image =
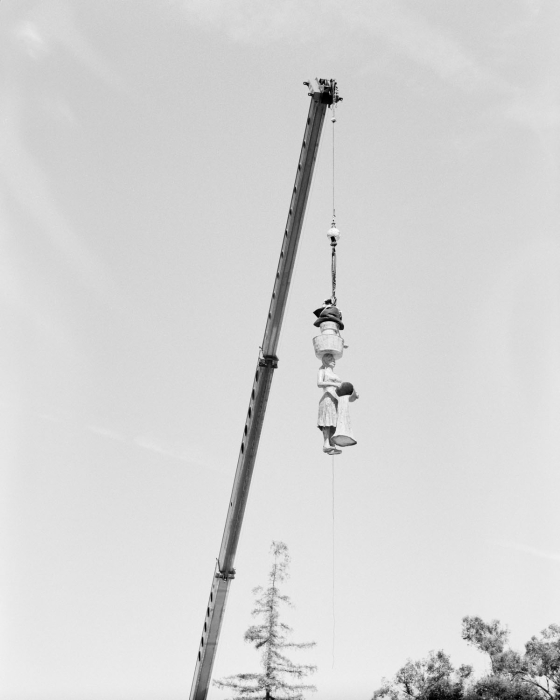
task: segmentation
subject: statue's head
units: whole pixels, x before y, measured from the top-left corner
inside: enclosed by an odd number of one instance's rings
[[[325,368],[330,367],[334,367],[336,363],[335,360],[334,356],[330,353],[325,353],[322,358],[323,367]]]

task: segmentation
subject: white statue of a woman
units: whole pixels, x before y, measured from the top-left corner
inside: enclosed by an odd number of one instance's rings
[[[318,374],[317,385],[323,392],[319,403],[318,420],[318,427],[322,430],[324,442],[323,451],[328,454],[340,454],[341,450],[337,448],[356,444],[351,429],[348,406],[348,402],[356,400],[358,396],[351,384],[342,381],[334,372],[335,360],[332,354],[326,353],[322,359],[322,365],[319,369]]]

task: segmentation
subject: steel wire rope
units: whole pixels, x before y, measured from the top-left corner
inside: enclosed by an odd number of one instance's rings
[[[335,105],[334,102],[332,106],[333,114],[331,119],[332,125],[332,189],[333,211],[333,222],[336,218],[335,207],[335,125],[336,121],[335,112]]]
[[[332,228],[336,228],[335,192],[335,125],[336,121],[335,110],[335,103],[331,106],[332,112],[331,122],[332,124],[332,224]],[[334,305],[337,305],[336,292],[336,248],[337,242],[334,236],[331,240],[331,248],[332,252],[331,259],[331,270],[332,292],[331,300]]]

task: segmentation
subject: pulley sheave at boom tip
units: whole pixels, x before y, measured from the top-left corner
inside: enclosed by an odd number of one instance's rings
[[[322,129],[327,108],[341,101],[336,81],[332,79],[316,79],[314,87],[310,80],[303,83],[309,88],[310,104],[285,230],[283,234],[281,251],[263,341],[258,358],[247,416],[245,423],[220,551],[212,579],[212,584],[199,645],[190,696],[190,700],[206,700],[230,584],[235,574],[234,562],[269,394],[274,370],[279,365],[276,353],[292,275]]]
[[[329,105],[336,104],[344,99],[339,96],[337,83],[335,79],[320,79],[316,78],[315,81],[317,86],[317,90],[312,87],[312,81],[304,81],[303,84],[309,88],[308,96],[314,97],[318,95],[320,100],[323,104]]]

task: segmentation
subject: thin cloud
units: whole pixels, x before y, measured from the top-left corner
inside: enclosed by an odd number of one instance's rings
[[[124,444],[133,449],[140,449],[161,455],[172,460],[183,462],[192,467],[200,467],[221,474],[230,473],[223,469],[211,464],[208,455],[199,447],[186,440],[171,441],[152,435],[137,436],[133,438],[110,428],[93,424],[89,424],[81,427],[94,435]],[[71,417],[46,413],[37,414],[41,419],[64,425],[68,424],[78,427]],[[8,404],[0,400],[0,407]]]
[[[109,65],[91,49],[77,28],[73,18],[71,4],[57,2],[33,8],[19,25],[3,28],[4,49],[3,55],[8,67],[3,99],[0,103],[0,117],[4,125],[0,137],[0,185],[10,194],[18,208],[35,221],[41,231],[57,251],[61,260],[73,273],[79,282],[90,289],[113,308],[123,310],[122,293],[111,276],[108,268],[88,246],[58,206],[48,174],[40,164],[28,147],[23,128],[25,113],[29,106],[25,85],[12,76],[17,76],[19,64],[15,58],[14,45],[24,51],[32,62],[38,61],[62,45],[75,54],[94,74],[113,85],[118,82]],[[45,106],[52,117],[67,124],[73,124],[74,118],[71,109],[60,100],[52,100]],[[26,296],[18,287],[15,273],[10,273],[11,287],[7,292],[19,299]],[[40,278],[40,272],[33,277]]]
[[[371,33],[380,34],[401,53],[417,63],[429,69],[441,79],[467,92],[488,90],[511,93],[513,86],[483,65],[456,40],[449,36],[440,27],[435,27],[423,18],[407,9],[405,5],[392,0],[371,4],[366,15],[362,18],[353,14],[349,16],[356,26],[365,25]]]
[[[113,306],[121,306],[121,293],[109,275],[107,269],[67,221],[57,205],[51,190],[48,177],[26,148],[20,136],[20,105],[15,95],[10,95],[6,100],[4,112],[5,128],[0,143],[0,179],[18,204],[35,220],[68,267],[72,269],[77,279]]]
[[[541,134],[546,134],[548,140],[553,139],[552,147],[558,147],[558,128],[560,124],[560,95],[555,83],[551,77],[546,77],[543,81],[515,99],[507,109],[506,114],[509,118],[523,126],[526,126],[535,132]]]
[[[151,435],[134,437],[133,444],[141,448],[164,456],[179,461],[185,462],[192,466],[198,466],[219,473],[224,473],[224,470],[214,466],[209,462],[208,457],[205,452],[189,441],[181,440],[170,441]]]
[[[187,450],[182,445],[177,443],[173,444],[150,436],[138,436],[133,441],[134,444],[144,449],[169,457],[176,460],[185,461],[197,461],[195,460],[189,460]]]
[[[315,43],[322,42],[328,51],[332,41],[341,47],[351,42],[352,53],[364,68],[372,54],[371,39],[380,40],[395,52],[422,67],[444,82],[465,93],[483,93],[492,95],[496,106],[487,113],[505,118],[537,133],[556,129],[560,123],[560,106],[556,74],[545,78],[538,91],[530,87],[517,85],[502,76],[500,70],[482,61],[470,50],[443,28],[428,21],[415,6],[393,0],[353,0],[343,3],[333,0],[280,0],[274,3],[257,0],[182,0],[181,5],[188,19],[200,25],[221,31],[233,41],[244,44],[266,45],[272,42],[310,42],[310,36]],[[519,32],[529,31],[537,20],[539,6],[528,0],[524,18],[516,23],[516,35],[502,47],[498,68],[519,50]],[[504,24],[506,31],[509,26],[506,17]],[[361,40],[363,56],[359,58]]]
[[[184,0],[183,7],[189,18],[203,25],[221,28],[233,41],[252,44],[263,44],[284,39],[304,41],[312,26],[314,38],[325,31],[325,15],[321,20],[321,15],[313,16],[318,11],[318,3],[314,0],[303,2],[295,0],[280,0],[274,3],[257,0]]]
[[[179,442],[169,442],[153,436],[139,436],[132,438],[127,436],[112,429],[90,424],[86,426],[87,430],[97,435],[119,442],[129,445],[131,447],[138,448],[162,455],[175,460],[205,466],[204,462],[195,452]]]
[[[529,546],[517,543],[500,541],[492,541],[492,544],[503,548],[526,553],[536,557],[553,561],[560,561],[560,553],[557,553],[539,549]]]
[[[378,0],[374,3],[358,0],[342,3],[331,0],[284,1],[269,3],[258,0],[183,0],[183,7],[188,17],[201,24],[221,28],[234,42],[259,44],[286,39],[305,42],[312,36],[314,41],[327,37],[340,44],[352,39],[353,51],[357,51],[360,38],[380,37],[403,55],[430,70],[443,80],[467,91],[486,89],[513,92],[511,85],[479,62],[456,40],[401,3],[391,0]],[[368,53],[372,49],[368,41]]]
[[[108,429],[103,427],[92,425],[88,425],[87,428],[92,433],[106,437],[116,441],[126,443],[130,442],[126,437],[113,430]]]
[[[29,21],[24,21],[15,31],[15,36],[17,41],[21,43],[31,58],[38,59],[48,54],[48,48],[45,40],[33,22]]]
[[[220,473],[225,473],[220,469],[210,464],[207,455],[199,448],[188,441],[182,440],[171,441],[151,435],[138,436],[131,438],[111,429],[94,425],[88,425],[86,429],[95,434],[119,442],[126,444],[133,448],[139,448],[174,460]]]
[[[62,1],[40,4],[27,13],[26,19],[14,29],[14,35],[32,59],[39,60],[52,52],[59,44],[70,52],[90,71],[100,79],[115,88],[122,89],[123,85],[120,77],[113,67],[101,54],[92,47],[78,27],[74,17],[75,9],[72,3]]]

